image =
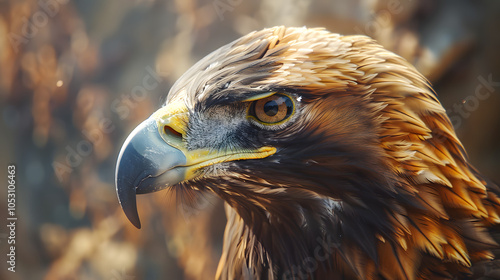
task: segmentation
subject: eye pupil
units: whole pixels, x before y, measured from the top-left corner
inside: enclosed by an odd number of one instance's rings
[[[249,111],[249,115],[259,122],[263,124],[277,124],[286,121],[293,114],[294,110],[294,104],[291,98],[284,94],[277,93],[273,95],[256,101],[251,103]]]
[[[266,103],[265,104],[263,110],[265,114],[271,117],[276,115],[278,113],[279,107],[275,100],[273,100]]]

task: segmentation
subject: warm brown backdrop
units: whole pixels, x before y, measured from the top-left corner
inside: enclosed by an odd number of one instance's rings
[[[173,199],[162,193],[140,197],[139,204],[144,229],[137,230],[127,222],[118,205],[113,183],[115,161],[122,141],[134,127],[160,106],[173,82],[192,64],[211,51],[253,30],[276,25],[325,27],[331,31],[346,34],[366,34],[379,40],[383,45],[410,60],[431,80],[468,151],[471,161],[484,173],[500,183],[500,2],[495,0],[470,1],[466,0],[344,0],[293,0],[255,1],[229,0],[125,1],[14,0],[0,2],[0,120],[1,174],[6,179],[7,163],[17,163],[17,273],[6,271],[7,229],[0,226],[0,279],[212,279],[220,252],[221,236],[225,220],[219,200],[209,197],[196,209],[175,206]],[[6,190],[2,187],[0,203],[0,221],[6,221]],[[157,82],[156,86],[146,88],[142,80],[147,77]],[[499,81],[489,87],[484,86],[484,80]]]

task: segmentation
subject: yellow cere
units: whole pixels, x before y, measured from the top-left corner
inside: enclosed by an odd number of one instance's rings
[[[276,152],[276,148],[272,147],[264,147],[254,150],[241,150],[221,151],[204,149],[200,149],[189,151],[183,141],[178,137],[174,137],[165,131],[165,126],[167,126],[181,135],[185,135],[189,119],[188,110],[184,103],[180,101],[167,105],[157,111],[150,117],[157,121],[159,133],[166,143],[182,151],[186,157],[186,180],[195,177],[195,173],[198,169],[218,163],[238,160],[253,159],[258,159],[268,157]],[[260,96],[263,98],[267,96]]]
[[[172,137],[168,137],[164,132],[165,126],[167,126],[176,132],[182,135],[186,135],[185,134],[188,122],[188,110],[186,106],[183,101],[179,101],[167,105],[161,108],[154,113],[151,117],[156,120],[159,132],[163,139],[169,144],[177,148],[181,148],[182,144],[177,138]]]

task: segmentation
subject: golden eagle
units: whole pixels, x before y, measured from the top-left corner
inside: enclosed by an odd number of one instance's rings
[[[499,254],[495,232],[499,231],[500,190],[497,186],[480,175],[467,161],[466,154],[444,110],[426,79],[409,63],[366,36],[345,36],[318,29],[275,27],[251,33],[211,53],[188,70],[171,88],[165,104],[131,133],[121,149],[116,170],[117,194],[126,216],[137,228],[141,228],[136,206],[136,194],[149,193],[168,188],[178,192],[212,192],[225,201],[227,218],[223,250],[216,277],[220,279],[388,279],[496,279]]]

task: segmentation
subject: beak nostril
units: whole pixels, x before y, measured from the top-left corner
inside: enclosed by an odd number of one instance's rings
[[[183,135],[175,130],[171,127],[167,125],[164,126],[164,131],[166,135],[171,137],[176,138],[182,141]]]

